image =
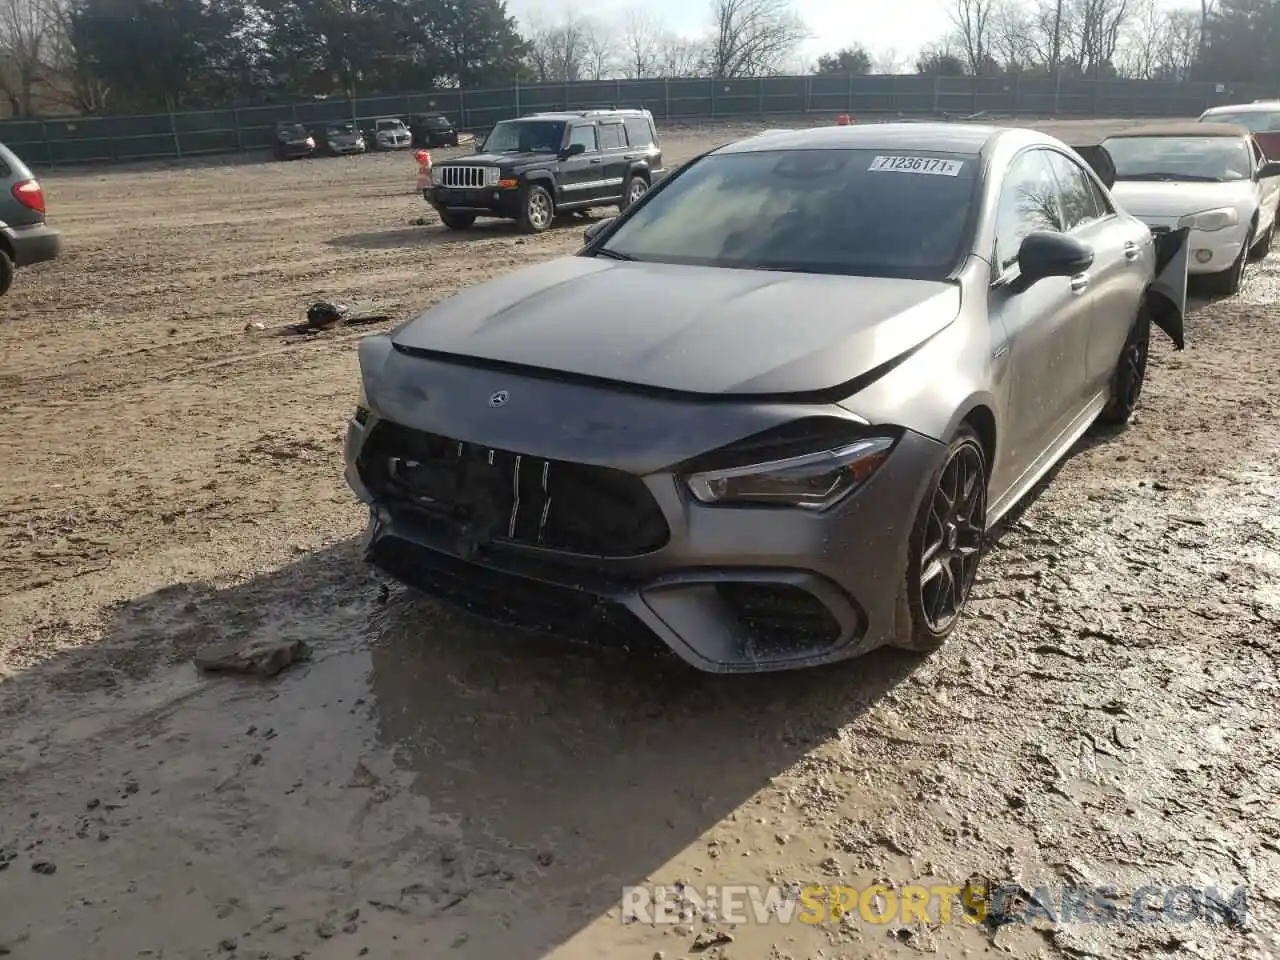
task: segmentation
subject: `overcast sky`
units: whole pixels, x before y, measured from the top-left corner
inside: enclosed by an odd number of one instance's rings
[[[948,0],[893,0],[885,5],[860,3],[849,0],[795,0],[795,6],[815,37],[806,43],[802,53],[810,61],[822,53],[861,43],[878,58],[893,50],[904,67],[914,59],[914,54],[949,31]],[[710,3],[705,0],[643,0],[642,7],[680,33],[697,36],[708,27]],[[540,12],[546,19],[555,19],[566,7],[566,0],[508,0],[509,11],[522,21]],[[620,19],[623,11],[635,5],[635,0],[598,0],[584,9],[604,21]],[[1170,8],[1194,6],[1196,0],[1155,0],[1160,6]],[[581,12],[585,7],[575,3],[573,8]]]

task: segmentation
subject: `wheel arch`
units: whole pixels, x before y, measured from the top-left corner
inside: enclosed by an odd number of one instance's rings
[[[998,447],[998,430],[994,410],[983,401],[976,401],[962,414],[956,426],[967,425],[974,430],[983,449],[988,475],[992,472]]]

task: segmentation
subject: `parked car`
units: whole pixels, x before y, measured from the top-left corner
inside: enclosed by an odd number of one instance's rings
[[[441,115],[415,115],[409,119],[413,146],[425,148],[458,146],[459,141],[458,131],[452,121]]]
[[[1140,401],[1152,322],[1181,344],[1186,292],[1185,229],[1159,238],[1115,203],[1084,161],[1058,140],[1035,131],[952,124],[836,125],[749,138],[692,159],[615,218],[592,225],[583,249],[470,287],[393,331],[360,341],[361,392],[346,438],[346,480],[368,508],[367,557],[391,576],[506,622],[589,636],[640,629],[704,671],[746,672],[807,666],[857,655],[886,643],[927,650],[943,644],[963,612],[990,527],[1037,483],[1095,421],[1124,425]],[[557,143],[557,132],[515,130],[498,141],[520,149]]]
[[[331,156],[360,154],[366,152],[367,146],[364,136],[358,131],[354,123],[343,123],[329,124],[318,129],[314,135],[321,151]]]
[[[46,204],[43,189],[31,171],[15,153],[0,142],[0,296],[8,292],[15,278],[16,270],[58,258],[61,247],[60,233],[46,224]]]
[[[370,142],[375,150],[386,150],[409,149],[412,144],[412,136],[404,121],[397,118],[382,118],[374,121]]]
[[[1280,162],[1268,160],[1250,131],[1235,124],[1183,123],[1136,128],[1105,138],[1100,144],[1114,170],[1110,191],[1119,204],[1156,231],[1190,228],[1189,273],[1200,276],[1206,288],[1221,295],[1235,294],[1243,284],[1249,260],[1266,258],[1273,242],[1280,191]]]
[[[1270,158],[1280,159],[1280,101],[1270,100],[1260,100],[1247,104],[1227,105],[1210,108],[1201,114],[1198,122],[1237,124],[1250,130],[1266,155]]]
[[[273,140],[273,152],[276,160],[287,160],[303,158],[312,156],[316,147],[316,140],[302,123],[284,121],[277,123]]]
[[[557,213],[609,205],[623,209],[641,199],[652,184],[664,174],[661,147],[651,114],[645,110],[597,110],[536,114],[529,117],[498,122],[472,156],[441,161],[434,167],[432,188],[423,193],[449,229],[468,229],[479,215],[517,220],[524,232],[535,233],[548,229]]]

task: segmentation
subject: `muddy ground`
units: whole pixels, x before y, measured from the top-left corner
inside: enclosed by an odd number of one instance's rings
[[[355,330],[302,340],[244,328],[296,321],[310,301],[322,297],[404,317],[486,277],[576,248],[581,223],[529,240],[502,223],[448,235],[414,194],[410,157],[225,164],[48,175],[50,215],[68,239],[62,261],[23,273],[0,314],[0,956],[49,960],[228,957],[510,960],[711,956],[806,960],[876,956],[1279,956],[1280,834],[1277,656],[1280,652],[1280,405],[1280,267],[1264,263],[1237,298],[1198,305],[1182,355],[1159,342],[1139,417],[1123,435],[1092,435],[999,535],[967,618],[945,651],[928,658],[883,652],[837,668],[766,677],[710,678],[663,659],[516,636],[391,588],[360,565],[354,544],[363,516],[340,479],[341,436],[355,396]],[[1025,884],[1248,888],[1247,912],[1204,907],[1205,918],[1180,924],[820,924],[622,924],[618,905],[623,884],[963,883],[970,877]],[[189,660],[205,643],[249,637],[306,639],[315,656],[269,682],[199,675]],[[676,161],[740,131],[669,132],[666,148]],[[695,953],[706,931],[730,932],[732,940]]]

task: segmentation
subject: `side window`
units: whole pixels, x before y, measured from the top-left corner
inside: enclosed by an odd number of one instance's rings
[[[587,125],[577,125],[572,128],[571,135],[570,144],[575,144],[579,143],[583,144],[588,153],[597,151],[597,138],[595,125]]]
[[[1267,115],[1266,123],[1259,126],[1268,131],[1280,131],[1280,113],[1271,113]]]
[[[623,127],[621,123],[601,124],[600,129],[600,150],[606,150],[617,149],[625,146]]]
[[[1024,238],[1032,232],[1047,230],[1061,232],[1063,219],[1057,181],[1049,161],[1050,153],[1037,149],[1025,152],[1016,159],[1007,172],[1001,189],[996,218],[996,269],[1001,272],[1016,262],[1019,249]]]
[[[625,121],[625,129],[630,147],[646,147],[652,145],[653,139],[649,124],[645,118],[630,118]]]
[[[1089,186],[1094,195],[1095,206],[1097,207],[1100,217],[1106,217],[1114,214],[1114,206],[1110,200],[1104,188],[1090,177],[1089,179]]]
[[[1049,160],[1054,169],[1059,184],[1063,217],[1063,229],[1069,231],[1098,219],[1101,215],[1097,207],[1094,192],[1091,188],[1091,180],[1077,164],[1064,155],[1055,152],[1049,154]]]
[[[1250,138],[1250,145],[1255,169],[1260,168],[1265,162],[1265,157],[1259,145],[1256,140]]]

